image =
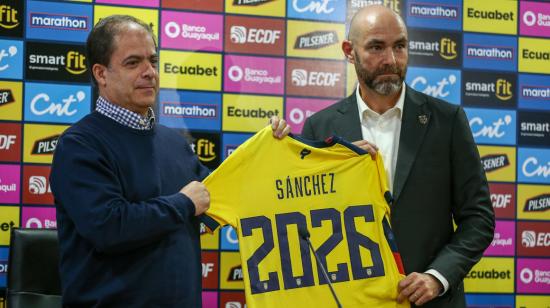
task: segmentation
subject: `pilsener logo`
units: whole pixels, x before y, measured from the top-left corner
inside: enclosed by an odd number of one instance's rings
[[[251,43],[262,44],[266,44],[273,45],[281,36],[281,30],[261,29],[252,28],[248,29],[243,26],[232,26],[230,30],[230,38],[233,43],[240,44]]]
[[[88,16],[62,15],[57,14],[41,13],[36,13],[32,12],[30,15],[30,27],[45,28],[63,30],[88,30],[89,25]]]
[[[31,153],[35,155],[42,155],[53,154],[55,150],[60,135],[53,135],[55,136],[48,137],[43,139],[37,140],[35,142]]]
[[[271,2],[274,0],[233,0],[233,5],[242,6],[256,6],[261,5],[265,3]]]
[[[9,5],[0,5],[0,27],[7,29],[12,29],[18,26],[20,23],[18,19],[18,12],[16,9]]]
[[[495,154],[491,155],[488,155],[481,157],[481,161],[483,168],[485,172],[490,172],[498,170],[510,165],[510,162],[507,155],[505,154]]]
[[[315,31],[308,33],[304,34],[297,37],[294,45],[294,49],[320,49],[338,43],[339,39],[338,40],[338,35],[336,31]]]
[[[15,102],[15,99],[12,93],[11,89],[0,89],[0,106]]]
[[[524,209],[522,209],[526,212],[544,212],[550,209],[550,194],[541,194],[541,195],[533,197],[534,198],[527,199],[524,205]]]

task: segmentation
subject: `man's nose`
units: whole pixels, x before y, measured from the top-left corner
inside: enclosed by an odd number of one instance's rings
[[[396,63],[396,57],[393,48],[389,47],[383,51],[383,56],[382,54],[384,64],[388,64],[395,65]]]

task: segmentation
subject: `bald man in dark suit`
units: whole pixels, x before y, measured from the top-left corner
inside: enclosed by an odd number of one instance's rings
[[[391,222],[407,275],[399,284],[399,301],[407,298],[415,305],[427,307],[465,307],[463,279],[492,241],[494,229],[494,215],[489,196],[487,181],[480,160],[464,111],[459,107],[415,91],[404,83],[408,58],[407,46],[408,42],[407,29],[401,17],[386,7],[374,5],[362,9],[352,18],[348,39],[343,42],[342,48],[347,60],[355,66],[359,84],[356,91],[351,96],[315,114],[305,121],[302,136],[309,139],[323,139],[332,135],[339,135],[368,151],[373,155],[382,155],[393,195]],[[453,220],[457,227],[453,229]]]

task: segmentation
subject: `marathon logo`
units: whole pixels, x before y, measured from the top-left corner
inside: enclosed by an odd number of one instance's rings
[[[274,1],[272,0],[233,0],[233,5],[240,6],[257,6],[270,2]]]
[[[433,4],[415,3],[409,4],[409,14],[416,17],[437,18],[444,18],[457,19],[459,15],[459,11],[458,7],[454,6],[437,5]]]
[[[297,37],[294,45],[294,49],[320,49],[338,43],[338,36],[336,31],[315,31]]]
[[[309,72],[303,69],[294,69],[291,74],[292,80],[293,85],[300,87],[310,86],[333,87],[341,80],[341,73],[319,72],[313,71]]]
[[[550,194],[543,194],[527,200],[524,206],[524,211],[527,212],[544,212],[550,209]]]
[[[37,28],[47,28],[59,30],[81,30],[85,31],[88,30],[88,16],[81,16],[63,15],[43,13],[30,13],[30,26]]]
[[[230,29],[230,38],[233,43],[240,44],[250,43],[261,44],[268,44],[273,45],[281,36],[281,31],[279,30],[262,29],[252,28],[248,29],[243,26],[232,26]]]
[[[467,12],[467,16],[470,18],[479,19],[500,20],[514,21],[514,13],[512,12],[503,13],[497,10],[491,11],[487,11],[477,10],[473,8],[468,8]]]
[[[36,155],[42,155],[53,154],[55,150],[60,135],[55,135],[50,137],[49,137],[35,141],[35,142],[32,149],[31,154]]]
[[[230,269],[230,272],[228,277],[227,280],[228,281],[230,282],[243,281],[243,273],[241,264]]]
[[[505,167],[510,165],[510,163],[507,155],[505,154],[495,154],[491,155],[487,155],[482,157],[481,159],[481,163],[485,172],[491,172]]]
[[[0,27],[7,29],[12,29],[18,26],[20,23],[18,19],[18,13],[17,9],[14,8],[9,5],[0,5]]]
[[[466,45],[466,54],[468,57],[479,58],[495,59],[504,60],[513,60],[514,50],[513,48],[501,47],[482,46],[472,45]]]
[[[238,145],[226,145],[225,148],[225,157],[228,157],[230,155],[237,149]]]
[[[15,99],[11,90],[12,89],[0,89],[0,106],[15,102]]]
[[[537,60],[550,60],[550,52],[534,51],[532,51],[528,49],[522,49],[522,56],[524,59]]]
[[[192,118],[211,119],[215,119],[218,114],[218,106],[214,104],[205,104],[183,103],[163,103],[162,112],[164,116],[179,118]]]
[[[199,65],[192,66],[176,65],[169,63],[165,63],[164,68],[164,73],[169,74],[193,75],[198,76],[218,76],[218,69],[216,66],[208,67],[203,67]]]
[[[484,97],[486,98],[490,97],[490,94],[494,94],[499,100],[505,101],[509,100],[513,97],[512,90],[512,83],[503,78],[499,78],[494,82],[489,83],[481,82],[465,82],[465,95],[470,96]]]
[[[522,97],[526,98],[537,99],[549,99],[550,101],[550,86],[531,86],[525,85],[521,87],[521,93]]]
[[[230,117],[253,118],[264,118],[266,119],[270,118],[274,116],[279,116],[279,111],[278,109],[270,110],[264,110],[263,108],[259,107],[260,108],[250,109],[240,108],[233,106],[229,106],[228,109],[228,116]]]

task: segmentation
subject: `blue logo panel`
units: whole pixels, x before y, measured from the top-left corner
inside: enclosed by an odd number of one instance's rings
[[[465,108],[465,111],[469,120],[470,127],[476,143],[479,144],[487,144],[514,145],[516,142],[516,111],[510,110],[486,109],[481,109]]]
[[[550,149],[521,148],[518,148],[518,161],[517,166],[518,182],[533,183],[550,184]]]
[[[22,79],[23,75],[23,63],[24,51],[23,42],[19,41],[5,40],[0,40],[0,78]]]
[[[160,123],[170,127],[197,130],[221,130],[221,116],[222,112],[221,105],[221,95],[216,93],[194,92],[170,90],[161,90],[159,96],[158,112]]]
[[[224,161],[237,147],[243,143],[253,135],[251,134],[243,134],[231,133],[227,134],[223,134],[222,141],[222,147],[223,145],[222,153],[222,157]]]
[[[488,308],[493,307],[505,308],[508,307],[510,308],[515,307],[514,299],[514,295],[505,295],[501,294],[497,295],[475,295],[467,294],[466,297],[467,307],[473,307],[471,308],[477,307],[481,308],[484,307]]]
[[[518,80],[518,102],[519,108],[527,109],[550,110],[550,75],[538,75],[520,74]]]
[[[82,85],[51,84],[35,83],[25,83],[25,113],[24,120],[29,121],[60,123],[73,123],[79,120],[90,112],[91,106],[91,87]]]
[[[228,225],[224,227],[220,230],[221,246],[220,246],[222,250],[228,250],[237,251],[239,250],[238,237],[236,232],[234,228]]]
[[[346,15],[346,0],[287,0],[287,16],[291,18],[319,20],[326,21],[333,21],[344,22]]]
[[[75,42],[85,42],[90,31],[93,25],[92,10],[92,5],[62,3],[33,1],[29,1],[27,7],[26,34],[26,38]]]
[[[408,26],[416,27],[440,29],[455,30],[462,30],[462,0],[411,0],[407,2],[406,13],[406,18]]]
[[[6,283],[7,279],[8,263],[9,249],[7,248],[0,248],[0,287],[1,287],[5,288],[7,284]]]
[[[436,98],[441,99],[454,104],[459,105],[461,100],[461,71],[459,70],[435,69],[431,68],[409,67],[406,78],[406,83],[416,90]]]
[[[509,36],[483,35],[466,33],[464,36],[463,59],[463,67],[475,69],[483,69],[505,71],[517,71],[517,38]]]

